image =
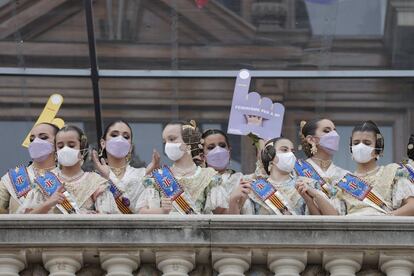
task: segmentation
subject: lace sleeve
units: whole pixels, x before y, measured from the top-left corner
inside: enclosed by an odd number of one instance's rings
[[[396,174],[396,176],[394,180],[394,186],[392,190],[392,207],[394,210],[400,208],[402,204],[403,200],[404,200],[410,197],[414,197],[414,184],[411,182],[406,174],[406,172],[402,170],[398,170]]]
[[[8,190],[2,180],[0,180],[0,211],[4,212],[9,208],[10,196],[11,196]]]
[[[241,214],[246,215],[254,215],[255,213],[255,211],[252,200],[249,197],[245,202],[241,210]]]
[[[138,212],[139,209],[146,207],[151,209],[152,208],[160,208],[161,204],[161,197],[160,193],[155,187],[155,180],[149,177],[144,177],[143,184],[145,188],[138,198],[135,205],[135,208]]]
[[[19,214],[24,214],[31,211],[32,210],[37,208],[47,200],[39,189],[35,188],[30,191],[24,200],[21,206],[17,209],[16,213]]]
[[[117,206],[112,193],[107,188],[103,193],[96,198],[95,207],[95,209],[97,213],[106,214],[121,214]]]
[[[121,187],[123,187],[124,191],[124,196],[128,198],[130,202],[130,208],[132,212],[137,213],[139,209],[136,209],[137,202],[144,190],[145,189],[143,183],[144,178],[145,174],[145,168],[142,168],[138,169],[133,169],[135,170],[132,176],[127,180],[122,182]]]
[[[206,214],[210,214],[211,213],[217,208],[227,208],[229,207],[228,202],[228,195],[225,189],[222,184],[222,180],[220,176],[216,174],[212,179],[205,191],[206,197],[206,199],[202,213]]]

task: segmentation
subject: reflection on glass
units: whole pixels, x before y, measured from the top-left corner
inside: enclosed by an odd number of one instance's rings
[[[87,42],[87,34],[82,0],[64,1],[59,1],[24,0],[20,1],[0,1],[0,63],[2,67],[31,67],[54,68],[87,68],[89,65]]]
[[[96,30],[99,41],[98,46],[99,59],[102,68],[139,69],[183,69],[238,70],[242,68],[268,70],[318,70],[339,69],[343,70],[396,68],[412,69],[414,61],[409,54],[413,52],[412,34],[414,13],[409,12],[409,1],[363,0],[302,0],[292,1],[260,0],[242,1],[220,0],[203,1],[199,6],[197,1],[188,0],[178,1],[144,1],[126,0],[124,1],[109,1],[96,5],[95,21],[98,22]]]

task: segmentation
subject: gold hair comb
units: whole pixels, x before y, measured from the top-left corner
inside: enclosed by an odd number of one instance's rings
[[[195,130],[197,127],[195,120],[191,120],[188,122],[189,123],[184,125],[183,124],[182,129],[185,129],[190,128]]]

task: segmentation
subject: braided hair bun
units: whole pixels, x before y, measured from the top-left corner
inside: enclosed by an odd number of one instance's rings
[[[407,146],[407,155],[409,159],[414,160],[414,134],[411,134],[410,139],[409,137],[409,142]]]

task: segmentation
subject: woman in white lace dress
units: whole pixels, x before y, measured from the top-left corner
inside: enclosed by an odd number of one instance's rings
[[[144,176],[149,174],[155,169],[159,167],[160,156],[154,149],[151,163],[145,168],[137,168],[133,167],[129,164],[134,146],[132,142],[133,136],[132,129],[128,123],[122,120],[111,122],[106,128],[100,142],[100,155],[95,150],[93,153],[93,160],[95,168],[99,174],[110,181],[110,190],[117,204],[116,208],[121,212],[125,214],[137,213],[139,211],[136,208],[138,198],[144,190],[143,181]]]
[[[398,164],[394,163],[383,166],[377,164],[378,158],[382,155],[384,148],[384,138],[376,124],[371,121],[367,121],[356,126],[353,130],[351,140],[351,154],[357,165],[356,171],[352,174],[366,183],[372,188],[365,199],[361,200],[353,196],[344,188],[338,190],[337,197],[344,202],[346,208],[344,212],[349,215],[381,215],[386,214],[404,216],[410,216],[414,215],[414,186],[409,179],[408,171]]]
[[[201,134],[196,126],[195,121],[190,122],[174,122],[170,123],[164,128],[162,136],[165,146],[165,152],[168,157],[173,163],[169,169],[174,177],[179,183],[186,194],[186,199],[196,213],[208,214],[213,213],[218,214],[227,212],[228,204],[225,190],[221,185],[221,176],[212,168],[201,168],[194,163],[193,158],[202,149],[201,140]],[[145,177],[144,182],[145,190],[141,195],[137,203],[136,209],[141,213],[146,214],[167,214],[177,212],[176,208],[174,208],[171,199],[166,196],[162,190],[154,177]]]
[[[59,130],[56,135],[55,143],[58,161],[60,168],[55,175],[62,185],[52,194],[45,193],[45,189],[42,189],[39,183],[35,188],[30,191],[22,205],[18,210],[18,213],[33,213],[37,214],[54,213],[66,213],[67,209],[62,207],[68,200],[76,211],[73,213],[109,213],[112,211],[110,206],[115,206],[114,200],[108,189],[108,181],[94,172],[84,172],[81,167],[87,155],[88,145],[87,138],[81,129],[75,126],[69,125]],[[52,185],[45,180],[46,185]]]

